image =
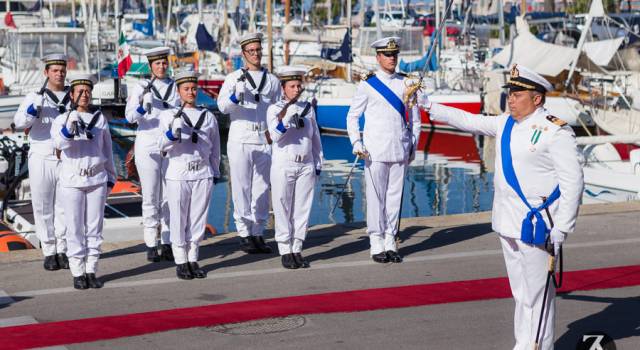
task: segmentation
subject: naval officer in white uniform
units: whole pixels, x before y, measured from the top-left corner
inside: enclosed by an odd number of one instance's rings
[[[544,108],[545,94],[554,88],[545,78],[522,65],[514,65],[511,70],[510,79],[505,87],[509,89],[508,102],[510,113],[497,116],[474,115],[457,109],[430,102],[426,94],[421,94],[419,102],[429,113],[433,120],[445,122],[463,131],[496,137],[496,149],[494,185],[495,190],[492,214],[492,227],[499,235],[515,305],[514,330],[516,343],[514,349],[533,349],[535,341],[548,268],[549,252],[544,248],[547,239],[555,246],[555,252],[574,229],[584,185],[579,153],[573,131],[564,121],[552,115]],[[554,336],[555,288],[551,282],[539,342],[540,349],[554,349]]]
[[[55,118],[69,108],[70,100],[65,81],[67,70],[67,56],[60,54],[51,54],[43,58],[46,83],[41,90],[27,94],[14,117],[15,126],[20,129],[24,129],[28,134],[30,146],[28,159],[29,177],[36,234],[41,244],[44,260],[44,268],[48,270],[69,269],[66,253],[67,249],[63,211],[62,199],[59,193],[59,171],[60,161],[56,156],[55,149],[51,135],[51,126]]]
[[[283,90],[283,98],[267,109],[267,121],[273,142],[271,176],[272,202],[275,220],[275,236],[283,267],[290,269],[310,267],[308,263],[301,253],[303,244],[306,237],[309,217],[313,201],[315,184],[322,168],[322,148],[319,131],[311,103],[297,100],[303,91],[303,78],[306,73],[304,67],[284,66],[278,72]]]
[[[196,72],[186,71],[176,74],[175,78],[182,104],[181,108],[162,112],[160,118],[162,133],[159,139],[160,150],[167,153],[168,162],[165,176],[170,215],[171,241],[177,269],[177,277],[181,279],[205,278],[207,273],[198,266],[199,245],[204,236],[211,195],[214,185],[220,177],[220,140],[217,120],[211,112],[203,108],[196,107],[197,84],[198,78]]]
[[[374,42],[372,46],[376,51],[376,58],[380,68],[374,73],[370,73],[358,86],[347,116],[347,128],[350,140],[353,146],[353,153],[365,160],[365,172],[367,215],[367,229],[370,239],[370,251],[373,261],[381,263],[394,262],[398,263],[403,260],[398,253],[395,238],[399,216],[403,184],[407,166],[415,156],[415,150],[421,127],[418,107],[406,108],[403,102],[405,91],[404,75],[394,72],[398,61],[400,37],[387,37]],[[363,138],[360,137],[359,122],[362,116],[365,120]]]
[[[240,248],[247,253],[271,253],[272,249],[264,243],[263,234],[264,227],[268,218],[269,204],[269,178],[271,162],[271,142],[267,128],[266,113],[268,107],[280,99],[281,88],[278,79],[261,66],[262,50],[261,42],[262,38],[261,32],[244,35],[240,40],[245,66],[227,75],[217,101],[221,111],[230,115],[231,123],[228,137],[227,150],[229,162],[235,223],[240,239]]]
[[[83,74],[72,79],[70,96],[75,105],[76,109],[60,115],[55,120],[51,129],[51,135],[57,149],[61,150],[60,155],[61,163],[60,178],[67,231],[68,253],[70,269],[74,280],[73,284],[75,289],[102,288],[102,283],[96,276],[101,249],[104,212],[107,195],[113,187],[116,180],[111,137],[107,120],[99,110],[95,111],[90,110],[94,80],[93,75]]]
[[[174,261],[170,243],[168,222],[169,216],[166,200],[166,194],[163,190],[164,179],[163,175],[166,161],[162,156],[158,147],[159,127],[159,114],[165,110],[170,110],[179,106],[180,102],[173,79],[168,76],[167,70],[169,65],[168,56],[171,48],[165,47],[157,47],[143,52],[148,60],[152,75],[150,80],[142,80],[130,94],[127,102],[125,114],[129,122],[138,124],[136,135],[134,156],[137,170],[140,179],[142,195],[143,233],[145,243],[147,247],[147,261],[156,262],[161,260]],[[157,249],[157,239],[158,231],[160,231],[160,255]]]

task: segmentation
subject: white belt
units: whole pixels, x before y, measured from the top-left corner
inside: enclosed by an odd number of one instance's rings
[[[246,120],[241,120],[243,121],[237,121],[243,123],[246,130],[255,131],[261,131],[266,130],[266,128],[262,128],[261,125],[261,123],[254,122]]]
[[[104,169],[104,164],[99,164],[97,165],[92,167],[86,168],[81,168],[77,169],[77,173],[79,176],[88,177],[92,177],[96,175]]]
[[[201,160],[194,160],[192,161],[184,161],[183,163],[184,165],[184,169],[189,172],[197,172],[203,169],[209,165],[207,161]]]
[[[310,161],[310,157],[306,155],[300,155],[292,154],[288,154],[287,157],[288,160],[293,162],[300,163],[305,163],[309,161]]]

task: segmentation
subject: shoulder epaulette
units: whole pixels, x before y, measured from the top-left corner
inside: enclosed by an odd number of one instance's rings
[[[547,115],[546,118],[548,121],[552,123],[561,127],[567,125],[567,122],[563,120],[552,115]]]
[[[362,75],[362,80],[365,81],[369,79],[374,76],[375,76],[375,72],[371,71],[368,72]]]
[[[408,75],[406,73],[402,72],[396,72],[396,74],[402,77],[407,77]]]

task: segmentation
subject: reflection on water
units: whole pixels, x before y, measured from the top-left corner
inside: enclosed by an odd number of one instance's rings
[[[475,139],[468,134],[443,130],[431,132],[423,132],[418,145],[419,153],[409,168],[405,182],[402,209],[402,217],[409,217],[469,213],[490,210],[493,197],[493,173],[483,172]],[[349,183],[345,186],[345,182],[354,158],[349,140],[346,136],[322,135],[322,142],[326,161],[316,186],[315,197],[310,218],[310,225],[333,223],[347,223],[365,221],[366,204],[362,161],[357,165]],[[222,139],[222,180],[215,186],[212,196],[208,220],[220,232],[235,231],[228,166],[226,155],[226,139]],[[117,154],[115,162],[120,174],[125,174],[123,158],[131,143],[131,138],[119,138],[114,135],[114,146]],[[334,213],[330,212],[342,190],[342,194]],[[273,217],[271,216],[268,227],[273,228]]]

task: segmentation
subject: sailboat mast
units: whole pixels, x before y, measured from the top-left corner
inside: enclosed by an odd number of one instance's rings
[[[347,0],[347,30],[349,41],[348,45],[349,49],[349,55],[352,56],[352,17],[351,0]],[[352,65],[351,60],[352,62],[351,56],[347,65],[347,81],[350,82],[352,81]]]
[[[284,54],[284,63],[285,65],[289,65],[289,41],[284,40],[284,44],[283,46]],[[290,0],[285,0],[285,27],[290,21]]]
[[[267,26],[268,46],[268,67],[269,71],[273,71],[273,39],[272,16],[272,0],[267,0],[266,2],[267,10],[266,8],[267,18]]]

